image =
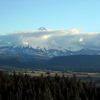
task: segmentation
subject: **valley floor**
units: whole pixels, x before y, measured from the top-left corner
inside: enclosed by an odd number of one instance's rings
[[[73,75],[76,75],[77,78],[82,80],[86,82],[92,81],[96,83],[97,86],[100,86],[100,73],[96,73],[82,72],[75,72],[69,71],[65,72],[59,71],[48,70],[44,70],[38,69],[39,70],[25,69],[19,69],[14,71],[17,73],[19,73],[20,72],[24,74],[27,74],[33,77],[33,76],[37,76],[35,77],[40,76],[41,76],[42,73],[44,77],[45,76],[49,76],[47,75],[51,76],[55,76],[57,73],[57,75],[63,77],[61,76],[69,77],[73,77]],[[7,73],[11,73],[10,74],[14,72],[10,71]]]

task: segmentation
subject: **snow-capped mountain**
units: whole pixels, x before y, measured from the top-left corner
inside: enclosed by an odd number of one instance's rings
[[[41,27],[37,30],[48,30],[44,27]]]
[[[45,57],[43,56],[48,57],[61,56],[76,55],[81,55],[79,54],[84,55],[95,55],[93,54],[98,55],[100,54],[100,50],[95,50],[87,49],[83,49],[76,51],[65,50],[63,51],[56,49],[49,49],[47,50],[46,48],[42,48],[42,49],[38,47],[37,49],[27,46],[28,47],[23,47],[19,46],[21,47],[6,46],[4,47],[0,47],[0,54],[22,54],[31,55],[35,55]]]
[[[64,51],[63,51],[55,49],[49,49],[47,50],[46,48],[42,48],[42,49],[38,47],[36,48],[28,47],[30,46],[25,47],[19,46],[21,47],[6,46],[4,47],[0,47],[0,54],[21,54],[34,55],[38,55],[52,57],[56,56],[60,56],[69,55],[70,53],[71,52],[66,50]]]
[[[26,68],[41,69],[63,70],[68,69],[64,66],[69,63],[67,62],[66,58],[67,56],[69,60],[70,57],[74,57],[76,58],[74,59],[70,59],[70,63],[69,66],[70,66],[72,62],[74,65],[73,60],[75,63],[76,59],[81,59],[76,57],[76,55],[80,55],[80,57],[85,57],[83,56],[84,54],[86,58],[88,55],[91,62],[91,54],[93,58],[95,55],[100,55],[100,41],[99,36],[100,38],[100,33],[80,33],[77,29],[63,30],[51,30],[45,28],[45,27],[41,27],[37,30],[31,31],[23,31],[11,33],[4,35],[0,35],[0,68],[11,68],[13,69],[14,67],[19,68]],[[96,58],[94,66],[98,65],[99,67],[99,60],[98,63]],[[60,66],[61,63],[63,67],[56,67],[59,65]],[[83,60],[88,61],[88,59],[85,59]],[[61,60],[59,60],[59,56],[60,58],[61,56]],[[53,58],[53,62],[51,64],[51,62]],[[55,58],[58,58],[56,61],[55,60]],[[64,62],[62,61],[65,61],[65,64],[63,64]],[[70,55],[74,55],[75,56],[70,56]],[[50,62],[50,63],[47,62],[51,61]],[[56,62],[58,62],[60,63],[56,63]],[[52,65],[55,64],[55,66]],[[81,61],[77,61],[79,62]],[[80,63],[76,63],[78,64]],[[70,71],[70,68],[69,69]],[[76,72],[76,69],[75,70]],[[82,70],[83,72],[83,69]]]

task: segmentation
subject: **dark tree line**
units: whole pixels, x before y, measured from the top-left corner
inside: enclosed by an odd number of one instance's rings
[[[25,75],[21,73],[18,74],[14,72],[13,74],[9,74],[4,72],[5,71],[0,71],[0,100],[100,100],[100,87],[96,87],[95,83],[91,82],[82,82],[82,80],[80,80],[76,79],[75,75],[71,78],[65,77],[64,75],[61,77],[56,74],[54,77],[50,76],[46,76],[45,78],[42,74],[40,77],[33,77],[29,75],[25,74]]]

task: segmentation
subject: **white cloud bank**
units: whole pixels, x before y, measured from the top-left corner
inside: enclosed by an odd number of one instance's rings
[[[9,46],[13,45],[18,46],[22,45],[25,46],[30,46],[34,48],[40,47],[41,48],[52,49],[50,48],[57,49],[59,48],[61,50],[65,49],[70,50],[79,50],[83,48],[96,49],[100,50],[100,33],[82,33],[78,31],[80,30],[74,29],[70,29],[68,30],[44,30],[28,31],[23,31],[12,33],[11,33],[4,35],[0,36],[0,46],[6,46],[10,45]]]

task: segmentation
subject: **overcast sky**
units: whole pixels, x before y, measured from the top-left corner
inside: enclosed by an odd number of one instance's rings
[[[40,27],[43,26],[47,28],[48,29],[58,29],[56,30],[65,29],[72,29],[76,28],[81,32],[100,32],[100,0],[0,0],[0,34],[5,34],[7,33],[21,31],[21,30],[25,31],[29,31],[36,30]],[[79,40],[82,41],[82,39]]]

